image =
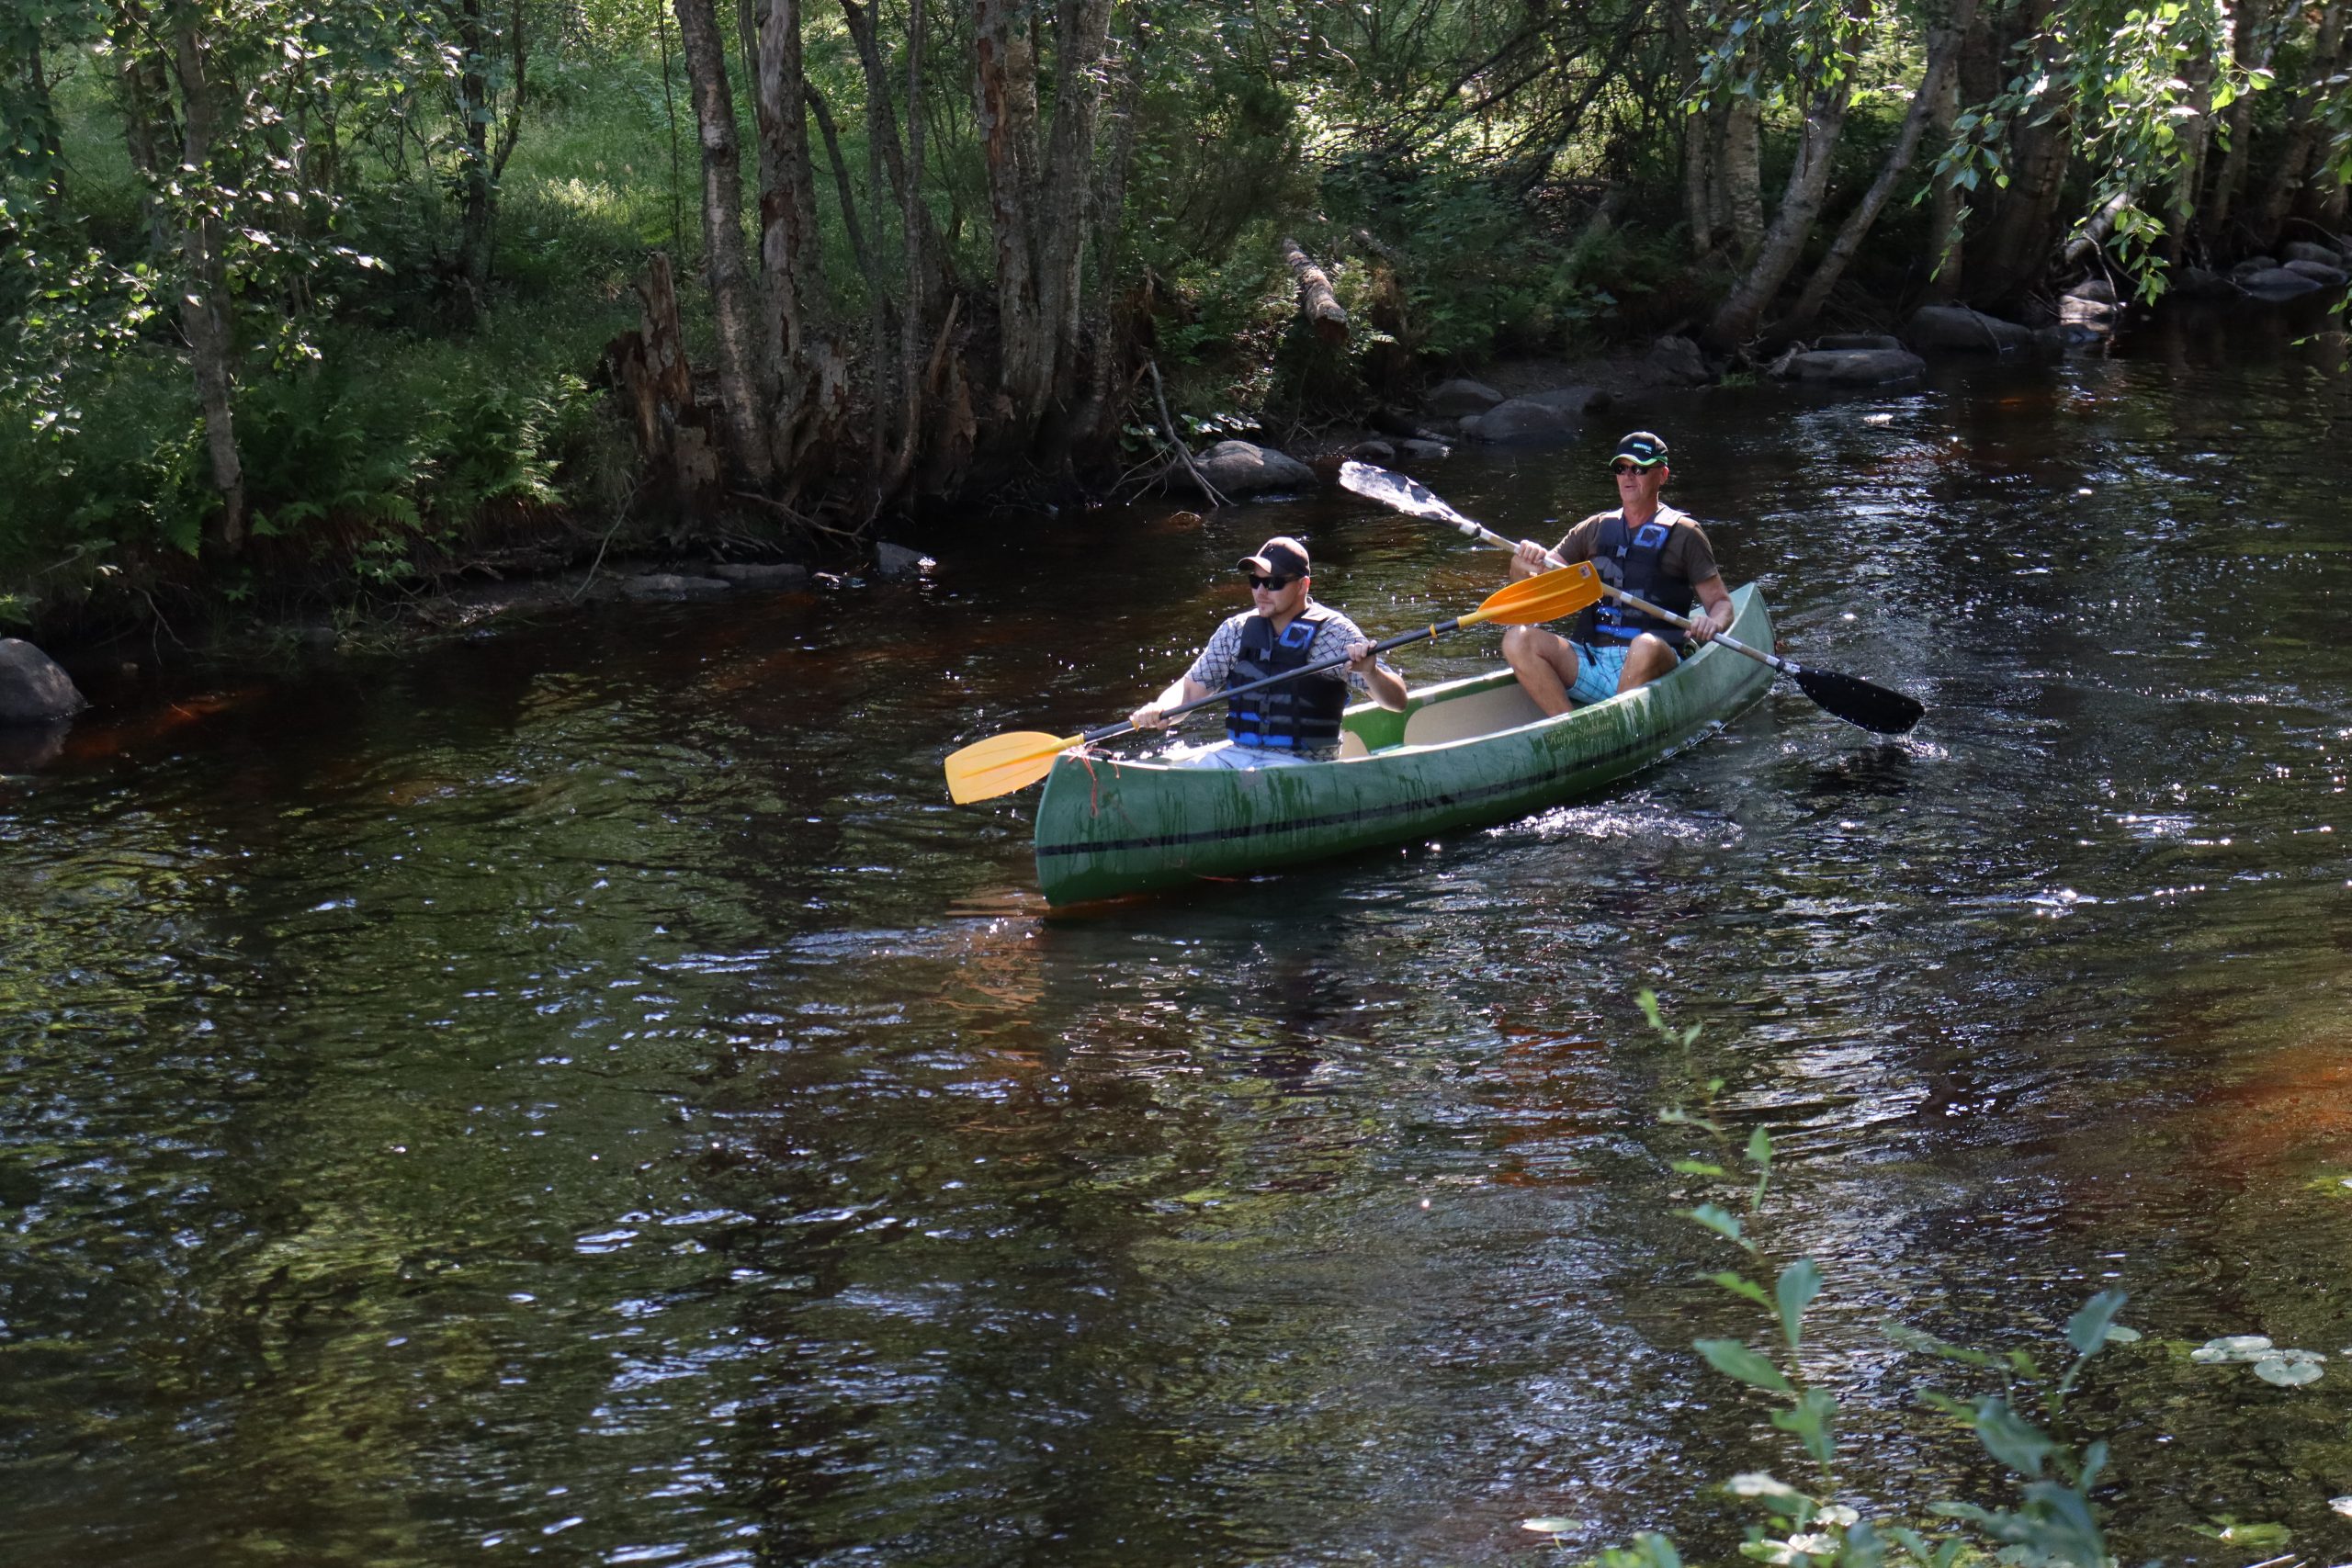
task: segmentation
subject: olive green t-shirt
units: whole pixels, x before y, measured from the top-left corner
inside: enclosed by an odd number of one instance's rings
[[[1659,563],[1660,573],[1697,584],[1720,574],[1709,540],[1701,528],[1684,514],[1661,507],[1660,515],[1671,514],[1673,519]],[[1568,565],[1594,558],[1594,545],[1602,523],[1616,513],[1595,513],[1572,526],[1555,550]]]

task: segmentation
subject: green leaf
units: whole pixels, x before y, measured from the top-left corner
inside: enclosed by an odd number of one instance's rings
[[[2296,1386],[2317,1381],[2323,1376],[2323,1368],[2316,1361],[2278,1358],[2268,1358],[2256,1362],[2252,1369],[2256,1377],[2274,1385],[2285,1387]]]
[[[1980,1441],[1993,1457],[2028,1477],[2038,1477],[2056,1444],[2045,1434],[2024,1420],[1999,1396],[1988,1395],[1977,1400],[1974,1425]]]
[[[1793,1393],[1793,1390],[1785,1376],[1769,1361],[1744,1343],[1730,1339],[1702,1339],[1694,1342],[1694,1347],[1718,1371],[1756,1387],[1784,1394]]]
[[[1792,1351],[1800,1348],[1803,1314],[1823,1287],[1823,1279],[1812,1259],[1805,1257],[1788,1266],[1779,1276],[1776,1286],[1779,1313],[1786,1341]]]
[[[1682,1174],[1722,1178],[1727,1174],[1720,1165],[1695,1159],[1678,1159],[1671,1162],[1671,1169]]]
[[[1712,1203],[1704,1203],[1690,1210],[1678,1212],[1681,1217],[1689,1218],[1751,1251],[1755,1247],[1743,1237],[1741,1223],[1738,1217]]]
[[[1760,1285],[1751,1280],[1734,1272],[1726,1270],[1708,1276],[1711,1280],[1730,1292],[1753,1302],[1770,1311],[1773,1304]]]
[[[1987,1353],[1950,1342],[1931,1334],[1897,1322],[1890,1321],[1882,1325],[1882,1330],[1890,1340],[1904,1348],[1962,1364],[1981,1368],[1991,1368],[1996,1364],[1994,1358]]]
[[[1768,1170],[1770,1167],[1773,1155],[1773,1143],[1766,1128],[1759,1124],[1752,1133],[1746,1148],[1746,1156],[1751,1163]]]
[[[1521,1520],[1521,1528],[1525,1530],[1555,1535],[1573,1531],[1579,1527],[1579,1521],[1565,1517],[1547,1517]]]
[[[1831,1422],[1838,1407],[1834,1398],[1821,1389],[1807,1389],[1794,1409],[1771,1412],[1769,1418],[1774,1427],[1796,1434],[1808,1452],[1819,1462],[1826,1466],[1834,1461],[1834,1439],[1831,1433]]]
[[[2126,1299],[2126,1293],[2119,1290],[2107,1290],[2094,1296],[2069,1321],[2066,1330],[2067,1343],[2081,1356],[2092,1355],[2106,1342],[2108,1334]]]

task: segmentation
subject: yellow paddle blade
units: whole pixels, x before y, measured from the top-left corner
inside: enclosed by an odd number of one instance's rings
[[[1513,581],[1487,597],[1476,610],[1459,618],[1464,626],[1487,621],[1530,626],[1570,615],[1597,603],[1602,596],[1602,584],[1590,562],[1580,562]]]
[[[989,798],[1023,788],[1046,775],[1057,755],[1081,741],[1082,736],[1057,737],[1039,732],[1007,732],[965,746],[945,758],[945,774],[952,800],[959,804]]]

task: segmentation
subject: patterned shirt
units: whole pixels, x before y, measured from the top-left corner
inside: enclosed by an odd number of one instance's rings
[[[1222,623],[1184,677],[1214,692],[1222,690],[1240,645],[1242,631],[1256,614],[1255,610],[1238,613]],[[1344,615],[1308,599],[1307,605],[1322,611],[1329,617],[1319,626],[1307,661],[1312,663],[1343,657],[1351,642],[1370,639]],[[1344,680],[1357,694],[1369,695],[1368,681],[1342,666],[1306,679]]]

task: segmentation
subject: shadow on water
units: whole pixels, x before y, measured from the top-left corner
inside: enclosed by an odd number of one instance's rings
[[[1046,918],[1031,870],[1029,796],[949,806],[941,757],[995,730],[1099,724],[1167,682],[1238,597],[1230,563],[1275,531],[1308,538],[1322,595],[1375,630],[1423,624],[1478,601],[1499,559],[1336,492],[1173,521],[1155,507],[934,540],[935,581],[575,616],[265,681],[210,671],[187,690],[95,713],[0,792],[0,1465],[10,1555],[50,1563],[504,1561],[1017,1564],[1517,1561],[1531,1515],[1574,1517],[1573,1549],[1656,1526],[1726,1556],[1739,1516],[1699,1482],[1790,1461],[1753,1404],[1696,1367],[1692,1337],[1747,1331],[1664,1162],[1692,1150],[1654,1116],[1718,1077],[1734,1125],[1768,1122],[1786,1154],[1768,1225],[1823,1264],[1818,1370],[1847,1403],[1861,1492],[1999,1491],[1916,1401],[1925,1371],[1884,1347],[1881,1317],[2002,1346],[2041,1339],[2102,1284],[2128,1288],[2147,1349],[2101,1366],[2081,1404],[2117,1441],[2116,1539],[2129,1556],[2210,1557],[2201,1515],[2280,1520],[2322,1551],[2349,1463],[2335,1379],[2285,1392],[2168,1358],[2162,1344],[2250,1331],[2334,1352],[2343,1341],[2332,1265],[2352,1241],[2343,1055],[2352,653],[2346,652],[2345,385],[2324,353],[2250,350],[2244,314],[2059,365],[1942,367],[1924,388],[1831,400],[1728,389],[1614,415],[1671,434],[1678,502],[1706,520],[1728,576],[1762,581],[1791,652],[1924,695],[1928,721],[1899,744],[1839,726],[1784,685],[1706,743],[1595,800],[1295,873]],[[1423,478],[1510,535],[1601,503],[1609,429],[1551,450],[1465,455]],[[1487,633],[1405,656],[1416,683],[1471,673],[1494,657]],[[1646,985],[1702,1036],[1688,1053],[1658,1041],[1631,1002]]]

